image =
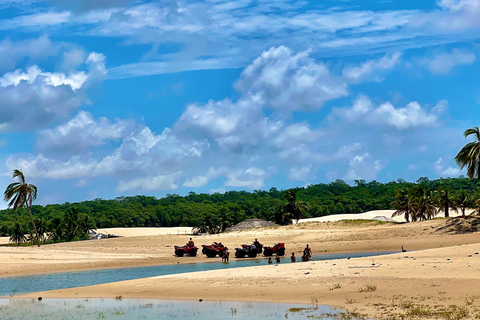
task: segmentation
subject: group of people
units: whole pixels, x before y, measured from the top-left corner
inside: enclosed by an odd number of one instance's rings
[[[303,250],[302,261],[308,261],[311,259],[312,253],[311,249],[308,244],[307,244],[305,249]],[[294,252],[293,251],[290,258],[292,263],[296,262],[296,257]],[[277,254],[275,258],[276,263],[280,263],[280,258],[278,254]],[[269,257],[268,262],[268,264],[272,264],[273,262],[271,257]]]
[[[305,249],[303,250],[302,261],[309,261],[312,255],[312,253],[311,249],[308,244],[307,244]],[[222,262],[229,262],[229,251],[227,247],[225,247],[222,256]],[[191,237],[190,239],[187,243],[187,246],[193,247],[194,246],[194,242]],[[296,262],[296,257],[294,252],[292,252],[291,257],[291,262]],[[260,244],[258,240],[256,238],[253,244],[258,248],[260,248]],[[280,257],[277,252],[277,254],[275,258],[275,263],[280,263]],[[273,262],[271,257],[269,257],[268,262],[268,264],[272,264]]]

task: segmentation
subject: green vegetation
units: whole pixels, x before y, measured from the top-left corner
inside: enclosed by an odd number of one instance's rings
[[[377,289],[376,285],[372,285],[368,284],[370,285],[366,285],[363,287],[359,288],[358,292],[373,292],[377,290]]]
[[[423,216],[431,217],[433,213],[431,203],[437,199],[437,190],[450,187],[452,195],[463,189],[475,207],[475,199],[480,199],[476,193],[479,184],[465,177],[433,180],[421,178],[414,184],[401,179],[386,183],[374,181],[368,183],[363,180],[356,180],[354,187],[340,180],[327,184],[311,185],[307,187],[284,190],[272,188],[268,191],[230,191],[223,194],[198,194],[191,192],[185,196],[170,194],[162,198],[147,196],[120,197],[110,200],[98,199],[76,203],[55,204],[46,206],[32,205],[31,208],[18,207],[16,211],[9,209],[0,211],[0,235],[9,236],[13,234],[16,223],[25,227],[30,224],[29,208],[39,229],[52,230],[69,228],[72,224],[71,217],[79,225],[96,226],[100,228],[119,227],[169,227],[178,226],[207,227],[219,233],[230,226],[246,219],[259,218],[287,225],[291,220],[301,216],[308,218],[334,214],[366,212],[372,210],[399,209],[394,202],[401,202],[405,209],[414,207],[414,189],[421,187]],[[82,238],[82,234],[69,232],[61,236],[62,232],[55,231],[59,240],[66,241]],[[411,202],[405,204],[403,199],[395,195],[402,191],[406,198],[410,192],[412,196]],[[450,211],[455,209],[449,202]],[[408,210],[408,218],[413,215]],[[85,231],[87,227],[83,226],[81,230]]]

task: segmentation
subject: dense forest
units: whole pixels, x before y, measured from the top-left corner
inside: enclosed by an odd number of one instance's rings
[[[304,217],[315,217],[334,214],[367,212],[371,210],[394,209],[393,203],[398,190],[411,188],[420,185],[424,188],[433,191],[446,187],[450,188],[454,191],[463,190],[473,196],[478,187],[477,180],[470,180],[465,177],[431,180],[423,176],[415,183],[407,182],[401,179],[386,183],[374,181],[355,180],[353,187],[341,180],[326,184],[316,184],[305,187],[286,190],[279,190],[272,188],[268,191],[255,190],[254,192],[238,191],[229,191],[223,194],[198,194],[191,192],[185,196],[170,194],[158,199],[152,196],[119,197],[111,200],[98,199],[76,203],[67,203],[42,206],[33,204],[31,211],[35,221],[46,228],[59,228],[60,223],[67,221],[73,211],[78,217],[80,226],[87,219],[89,225],[101,228],[116,227],[144,227],[201,226],[206,224],[217,225],[221,223],[224,228],[250,218],[259,218],[278,222],[280,212],[285,206],[288,193],[294,191],[297,200],[305,205]],[[17,232],[21,225],[28,234],[30,219],[26,209],[22,208],[15,211],[10,209],[0,211],[0,235],[9,236]]]

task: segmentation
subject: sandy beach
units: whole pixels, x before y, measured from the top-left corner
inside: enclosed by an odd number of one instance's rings
[[[186,299],[312,303],[325,304],[378,319],[386,319],[421,311],[433,319],[438,318],[438,310],[457,308],[455,312],[468,312],[469,317],[475,318],[479,304],[477,298],[480,281],[480,236],[475,232],[456,234],[445,218],[428,221],[405,224],[382,224],[375,222],[361,223],[357,221],[311,222],[282,227],[257,229],[193,238],[197,245],[220,241],[232,250],[243,243],[250,243],[257,237],[265,246],[285,241],[288,253],[295,252],[298,257],[307,243],[311,246],[315,254],[326,253],[380,251],[396,251],[400,253],[392,255],[344,260],[307,262],[291,264],[285,257],[279,265],[275,265],[157,277],[86,287],[29,294],[21,297],[82,297]],[[213,261],[203,256],[178,258],[173,255],[173,245],[185,244],[189,236],[179,234],[135,235],[116,238],[32,247],[0,247],[1,262],[0,271],[3,276],[88,269]],[[400,252],[402,245],[408,252]]]

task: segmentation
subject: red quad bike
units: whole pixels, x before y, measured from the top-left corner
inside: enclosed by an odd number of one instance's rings
[[[235,248],[236,252],[235,253],[235,257],[238,258],[243,258],[248,257],[253,258],[257,257],[257,249],[255,245],[247,245],[243,244],[242,247],[243,248]]]
[[[263,255],[267,257],[272,256],[275,254],[277,254],[280,256],[284,256],[285,254],[285,244],[283,243],[278,243],[272,247],[264,247],[264,250]]]
[[[175,250],[175,255],[179,257],[183,257],[185,255],[192,256],[196,256],[197,254],[198,248],[195,246],[190,246],[186,245],[184,246],[174,246]]]
[[[207,257],[212,258],[217,256],[222,257],[225,249],[224,245],[221,243],[214,242],[212,245],[202,245],[202,253],[206,255]]]

